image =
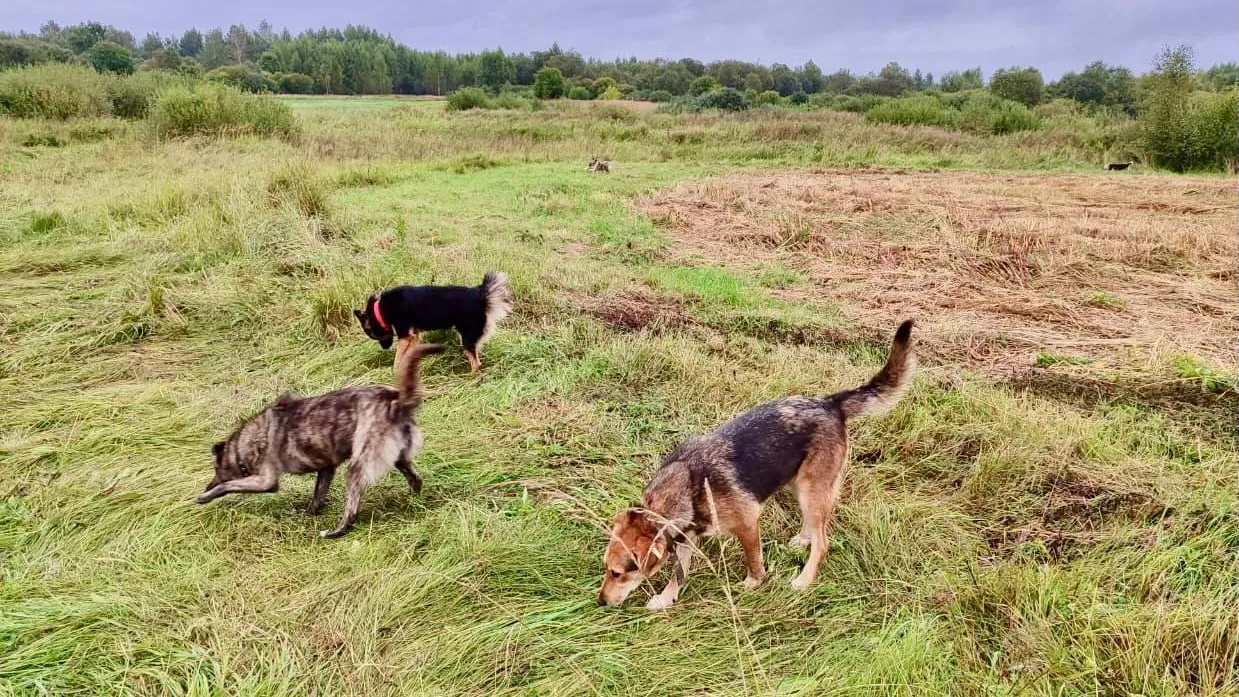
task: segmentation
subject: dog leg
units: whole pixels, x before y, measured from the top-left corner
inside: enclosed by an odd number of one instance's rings
[[[402,337],[397,340],[395,353],[394,366],[399,366],[402,358],[404,354],[409,348],[417,343],[417,332],[411,332],[408,336]]]
[[[741,542],[748,573],[743,583],[746,588],[753,589],[760,585],[766,576],[759,529],[760,504],[754,501],[740,512],[739,522],[729,531]]]
[[[845,435],[841,438],[822,438],[806,458],[796,479],[797,493],[802,508],[803,526],[810,534],[810,554],[802,571],[792,582],[792,587],[798,590],[807,590],[816,580],[820,565],[829,550],[829,530],[834,506],[840,492],[848,448]]]
[[[318,471],[313,495],[307,506],[306,513],[309,515],[316,515],[320,513],[325,505],[327,496],[337,468],[333,468],[325,469]]]
[[[465,354],[470,366],[470,373],[477,373],[481,368],[481,363],[475,351],[470,349],[465,349]]]
[[[395,466],[405,477],[413,494],[415,495],[419,494],[422,488],[422,479],[406,458],[403,453],[396,461]]]
[[[200,504],[204,504],[230,493],[269,493],[278,491],[278,473],[273,471],[224,482],[216,486],[197,497],[196,502]]]
[[[677,543],[675,548],[677,559],[677,563],[674,569],[672,577],[661,593],[651,598],[647,603],[646,608],[652,610],[661,610],[671,607],[677,599],[679,591],[685,582],[691,563],[693,546],[688,542]]]
[[[366,483],[363,479],[364,475],[361,468],[356,462],[348,463],[348,481],[344,487],[344,511],[335,530],[324,530],[318,534],[324,537],[339,537],[353,527],[353,521],[357,519],[357,510],[362,504],[362,489],[366,488]]]

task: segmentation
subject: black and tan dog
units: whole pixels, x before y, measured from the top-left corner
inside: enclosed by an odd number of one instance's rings
[[[376,296],[370,296],[364,309],[353,311],[365,333],[387,350],[397,340],[396,364],[408,347],[419,342],[419,332],[453,328],[457,329],[472,372],[482,367],[478,352],[493,333],[497,324],[511,312],[513,301],[506,274],[499,272],[487,272],[480,286],[402,286],[389,289]]]
[[[723,531],[740,539],[749,572],[744,585],[755,588],[765,578],[759,527],[761,503],[793,479],[803,518],[801,531],[791,543],[811,546],[808,561],[792,586],[804,590],[814,582],[829,544],[828,530],[849,450],[847,421],[857,416],[884,412],[898,402],[909,385],[915,362],[911,346],[912,320],[898,327],[886,365],[872,380],[860,387],[824,397],[794,396],[762,404],[720,426],[713,433],[688,439],[668,455],[644,492],[641,506],[625,509],[616,516],[604,559],[606,574],[598,598],[599,605],[620,605],[639,584],[657,572],[674,551],[678,563],[666,588],[647,603],[649,609],[664,609],[674,602],[689,569],[695,538]]]
[[[344,512],[338,528],[320,533],[325,537],[337,537],[348,531],[356,517],[363,491],[393,468],[399,469],[415,494],[421,490],[421,479],[410,462],[421,447],[423,436],[413,417],[422,399],[418,366],[424,355],[442,352],[441,344],[418,345],[405,352],[397,369],[399,387],[375,386],[344,388],[319,396],[300,398],[284,395],[214,447],[215,477],[196,501],[203,504],[230,493],[277,492],[281,475],[317,472],[316,485],[307,512],[314,515],[321,511],[337,467],[349,459]]]

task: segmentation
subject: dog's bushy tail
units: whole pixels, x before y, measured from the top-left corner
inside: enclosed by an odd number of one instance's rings
[[[491,271],[485,274],[480,288],[485,302],[485,326],[483,335],[489,337],[493,332],[496,325],[510,313],[513,303],[513,296],[509,286],[507,273]]]
[[[445,348],[440,344],[419,344],[407,350],[396,370],[400,405],[410,410],[416,409],[421,403],[423,396],[419,372],[419,365],[422,358],[427,355],[441,353]]]
[[[896,331],[888,359],[881,371],[863,386],[833,395],[845,418],[869,414],[881,414],[892,408],[902,397],[909,387],[916,360],[912,349],[911,334],[914,324],[913,319],[902,322]]]

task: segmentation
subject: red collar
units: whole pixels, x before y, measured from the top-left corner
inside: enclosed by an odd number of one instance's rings
[[[382,316],[380,309],[380,299],[376,298],[372,306],[373,314],[381,329],[387,332],[390,328],[388,324]]]

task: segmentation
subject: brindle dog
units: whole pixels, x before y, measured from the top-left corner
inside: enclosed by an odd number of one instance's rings
[[[418,345],[406,351],[397,367],[398,389],[386,386],[344,388],[323,395],[301,398],[285,395],[240,427],[226,440],[214,444],[215,476],[196,502],[203,504],[230,493],[277,492],[281,475],[317,472],[316,485],[306,512],[317,515],[322,509],[337,467],[349,459],[344,512],[338,528],[320,533],[325,537],[338,537],[349,530],[357,515],[362,492],[394,467],[402,472],[414,494],[420,492],[422,480],[410,463],[421,447],[423,436],[413,417],[423,397],[419,379],[419,364],[423,356],[443,351],[441,344]]]

